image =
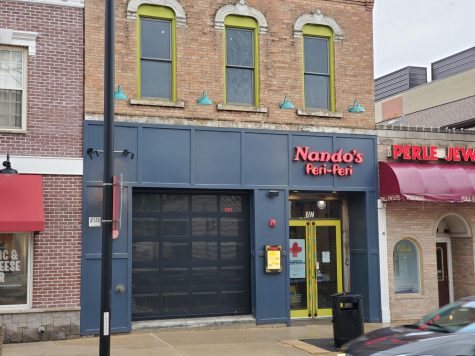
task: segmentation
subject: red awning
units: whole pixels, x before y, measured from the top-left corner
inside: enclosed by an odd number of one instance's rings
[[[0,174],[0,232],[25,232],[40,231],[44,230],[44,215],[42,185],[42,177],[38,175]]]
[[[385,202],[394,201],[434,201],[457,202],[475,202],[475,166],[468,165],[421,164],[411,163],[379,162],[380,194],[381,200]]]

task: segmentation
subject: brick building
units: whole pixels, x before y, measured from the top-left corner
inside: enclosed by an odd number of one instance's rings
[[[383,320],[404,320],[418,318],[429,311],[459,298],[475,293],[475,261],[473,233],[473,198],[475,192],[473,162],[473,126],[475,115],[475,46],[432,63],[430,74],[431,81],[427,83],[427,69],[422,67],[407,67],[384,76],[375,80],[376,107],[375,113],[378,130],[378,155],[380,163],[380,194],[383,202],[379,210],[382,280]]]
[[[48,0],[30,1],[0,0],[0,161],[4,162],[9,152],[11,165],[20,174],[0,174],[0,249],[1,253],[0,290],[0,323],[6,327],[5,342],[15,342],[66,338],[79,333],[81,232],[83,97],[84,46],[83,41],[83,2],[79,0]]]
[[[380,162],[380,193],[382,202],[379,208],[379,222],[382,286],[382,300],[383,320],[388,321],[414,320],[443,305],[455,300],[475,293],[475,257],[473,228],[475,212],[473,205],[475,188],[474,182],[475,172],[473,165],[473,133],[466,131],[441,132],[436,129],[392,128],[378,129],[378,155]]]
[[[118,239],[113,242],[112,331],[130,331],[133,321],[138,328],[143,320],[246,314],[259,323],[291,323],[294,318],[331,316],[330,294],[350,290],[363,295],[366,321],[378,321],[381,317],[377,222],[377,166],[372,58],[372,1],[292,1],[117,0],[116,5],[116,82],[130,99],[116,103],[115,154],[116,174],[123,178],[121,226]],[[103,103],[103,2],[87,0],[85,6],[85,93],[83,225],[81,303],[81,334],[97,334],[99,326],[100,228],[94,223],[101,214]]]

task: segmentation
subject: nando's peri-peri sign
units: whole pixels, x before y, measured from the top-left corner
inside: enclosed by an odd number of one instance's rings
[[[353,149],[350,151],[344,151],[341,148],[335,152],[321,151],[312,151],[308,146],[296,146],[293,161],[301,161],[306,162],[304,171],[306,175],[319,176],[331,175],[343,177],[346,176],[352,176],[353,172],[353,164],[360,164],[364,161],[364,157],[363,153],[357,151],[357,149]]]

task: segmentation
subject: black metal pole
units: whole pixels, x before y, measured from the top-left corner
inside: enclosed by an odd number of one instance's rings
[[[110,350],[111,301],[112,277],[112,230],[113,208],[113,181],[114,163],[113,159],[114,115],[114,100],[113,96],[114,82],[114,71],[115,35],[114,21],[115,17],[114,10],[114,0],[105,0],[105,41],[104,64],[104,149],[103,192],[102,240],[101,296],[100,336],[99,349],[99,356],[110,356]]]

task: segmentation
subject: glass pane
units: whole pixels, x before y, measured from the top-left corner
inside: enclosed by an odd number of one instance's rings
[[[186,292],[175,292],[177,293],[171,292],[173,293],[163,293],[162,296],[162,313],[161,311],[162,316],[168,316],[181,315],[189,313],[189,294]]]
[[[338,292],[337,258],[336,235],[336,228],[333,226],[316,226],[316,259],[318,268],[317,271],[318,295],[318,308],[332,308],[331,299],[331,295]]]
[[[159,250],[159,246],[158,242],[133,242],[133,256],[134,266],[141,267],[151,267],[155,266],[158,262]]]
[[[300,310],[307,309],[307,294],[306,271],[306,226],[289,226],[289,251],[290,273],[290,304],[291,310]]]
[[[28,278],[28,258],[29,234],[0,233],[0,305],[10,305],[27,304]]]
[[[137,319],[146,318],[153,316],[158,314],[159,305],[160,298],[157,296],[150,296],[132,295],[132,313]]]
[[[196,263],[197,262],[202,262],[215,263],[217,260],[217,241],[196,241],[192,243],[192,261]]]
[[[165,237],[187,237],[188,235],[188,219],[163,219],[162,222],[162,236]]]
[[[229,66],[226,70],[226,88],[227,104],[241,104],[254,105],[254,70],[250,69],[236,68],[229,68]]]
[[[253,37],[253,32],[254,31],[250,30],[227,28],[226,31],[226,40],[227,60],[225,64],[235,66],[254,67]]]
[[[243,243],[235,241],[231,241],[227,242],[221,242],[221,261],[231,263],[238,263],[245,259],[244,253],[248,253],[247,252]]]
[[[163,211],[166,212],[187,212],[189,209],[189,196],[184,194],[164,194],[162,195],[163,205]]]
[[[157,287],[159,280],[159,274],[157,273],[157,269],[152,270],[142,269],[134,269],[133,272],[132,278],[134,294],[157,294]]]
[[[209,213],[210,212],[217,212],[217,196],[215,195],[193,195],[192,198],[192,211],[195,212]]]
[[[166,286],[168,291],[170,288],[168,287],[175,286],[177,290],[184,286],[188,286],[190,273],[188,268],[163,268],[162,273],[161,283],[160,287]]]
[[[133,204],[133,208],[134,214],[153,213],[153,212],[158,213],[160,210],[160,194],[134,194]]]
[[[216,267],[196,267],[192,268],[192,273],[191,280],[194,285],[201,285],[205,284],[210,285],[216,284],[218,281],[218,268]]]
[[[199,236],[217,236],[217,217],[192,217],[192,234],[194,237]]]
[[[226,285],[231,285],[235,284],[238,288],[246,285],[245,282],[247,282],[248,275],[246,269],[242,267],[231,267],[225,267],[221,268],[220,273],[220,283],[226,283]]]
[[[163,258],[163,262],[174,262],[177,266],[189,260],[189,243],[181,243],[164,242],[162,246],[163,252],[162,256]]]
[[[151,60],[141,60],[141,96],[147,98],[154,98],[171,99],[171,62],[163,62]]]
[[[417,293],[420,291],[419,282],[419,260],[417,247],[410,240],[401,240],[395,245],[393,254],[394,264],[395,290],[396,293]]]
[[[328,43],[327,39],[312,37],[304,37],[304,43],[305,65],[305,73],[309,72],[323,74],[329,74],[329,64]]]
[[[211,291],[209,292],[198,292],[192,293],[191,298],[191,303],[194,314],[216,313],[216,305],[219,305],[219,293],[216,291]]]
[[[21,120],[22,104],[21,100],[22,92],[17,90],[0,89],[0,127],[9,128],[21,128]]]
[[[157,218],[135,218],[133,226],[133,237],[134,241],[148,241],[154,239],[159,233],[160,220]]]
[[[220,219],[221,223],[221,236],[230,237],[241,237],[245,236],[245,233],[241,234],[244,236],[240,236],[240,228],[241,226],[244,222],[244,220],[239,218],[222,218]]]
[[[141,58],[148,58],[171,60],[171,22],[162,20],[145,19],[141,18]]]
[[[236,195],[222,195],[220,198],[220,210],[221,212],[230,213],[240,213],[243,211],[242,202],[242,196]]]
[[[325,76],[315,75],[305,74],[305,104],[307,108],[315,108],[329,110],[329,88],[330,90],[329,81],[329,77]]]

